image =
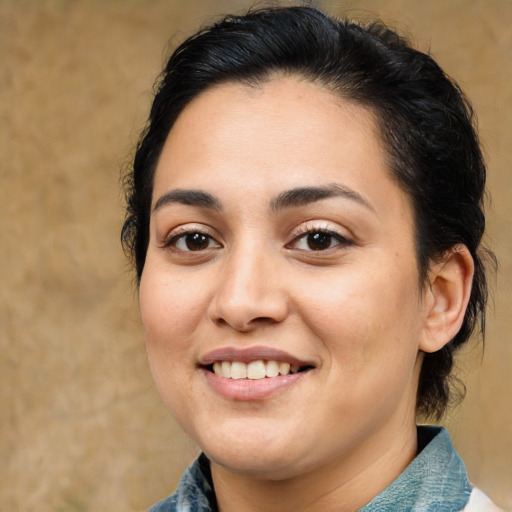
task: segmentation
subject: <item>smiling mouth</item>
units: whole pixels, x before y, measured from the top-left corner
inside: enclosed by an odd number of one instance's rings
[[[217,361],[207,366],[206,369],[220,377],[237,380],[240,379],[259,380],[260,379],[271,378],[304,372],[314,368],[311,365],[301,366],[284,362],[269,360],[256,360],[248,363],[237,361]]]

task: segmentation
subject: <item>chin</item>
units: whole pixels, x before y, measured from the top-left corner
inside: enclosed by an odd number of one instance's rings
[[[258,454],[246,454],[234,453],[230,450],[219,453],[205,453],[211,462],[241,476],[246,476],[260,480],[267,480],[282,481],[293,477],[304,471],[288,456],[284,457],[273,453],[262,453],[261,448]]]
[[[305,454],[300,453],[299,447],[304,446],[302,442],[291,442],[289,435],[285,440],[278,434],[287,431],[284,426],[277,432],[257,425],[251,426],[246,425],[237,429],[215,433],[210,431],[207,436],[197,440],[200,446],[212,463],[239,474],[269,480],[282,480],[290,478],[303,471],[306,465],[304,458]]]

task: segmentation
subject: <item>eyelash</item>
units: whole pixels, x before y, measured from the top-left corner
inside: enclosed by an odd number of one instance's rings
[[[307,252],[325,252],[338,246],[347,247],[355,244],[354,242],[337,232],[325,227],[311,226],[305,225],[289,244],[287,244],[287,248],[296,249]],[[319,235],[329,237],[329,247],[312,249],[306,238],[312,235]],[[308,242],[309,249],[294,247],[292,246],[305,239],[307,244]],[[331,246],[333,239],[338,242]],[[319,239],[321,244],[322,240],[323,239]]]
[[[173,231],[164,241],[161,245],[162,248],[169,248],[181,252],[201,252],[206,249],[212,249],[209,246],[212,241],[218,245],[215,248],[223,247],[207,230],[195,228],[179,228]],[[208,246],[203,249],[199,248],[195,251],[188,246],[188,249],[178,247],[178,244],[182,239],[186,245],[186,237],[192,235],[199,235],[205,238]]]

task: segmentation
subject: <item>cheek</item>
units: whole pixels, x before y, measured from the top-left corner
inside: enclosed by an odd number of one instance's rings
[[[302,317],[319,339],[324,341],[333,358],[332,363],[347,366],[365,365],[373,359],[387,360],[395,355],[397,351],[406,352],[408,357],[417,350],[415,344],[420,326],[421,318],[418,300],[417,276],[414,268],[409,272],[404,272],[404,266],[395,265],[390,261],[387,266],[382,258],[381,263],[373,269],[359,261],[338,273],[333,273],[321,279],[311,279],[303,290],[308,289],[299,299]],[[411,347],[411,351],[403,350],[406,345]]]
[[[169,404],[167,399],[170,390],[174,389],[176,384],[187,378],[192,367],[191,361],[196,361],[194,350],[198,348],[190,343],[191,337],[201,323],[201,317],[203,313],[201,292],[201,287],[186,286],[187,280],[177,278],[148,265],[143,273],[140,284],[139,300],[147,354],[151,371],[157,387],[165,401]]]
[[[185,286],[185,281],[171,277],[165,272],[161,272],[147,264],[141,279],[139,291],[139,301],[148,361],[155,384],[164,402],[178,420],[186,407],[182,394],[175,391],[181,388],[191,386],[189,381],[195,369],[195,347],[190,342],[191,335],[197,328],[200,322],[200,299],[194,292],[194,288]]]
[[[187,335],[197,324],[197,317],[200,313],[200,298],[194,289],[186,286],[186,281],[178,278],[173,278],[165,273],[156,271],[147,267],[143,272],[140,284],[139,298],[142,322],[146,336],[150,343],[176,343],[183,336]]]
[[[308,326],[326,355],[324,360],[329,367],[327,389],[334,390],[331,405],[335,423],[340,418],[358,428],[357,423],[371,412],[377,420],[394,411],[406,396],[406,403],[413,403],[415,395],[416,367],[421,317],[415,298],[417,294],[417,281],[414,271],[405,279],[402,273],[356,272],[355,267],[345,275],[332,276],[324,283],[310,283],[307,300],[302,301],[302,319],[307,318]]]

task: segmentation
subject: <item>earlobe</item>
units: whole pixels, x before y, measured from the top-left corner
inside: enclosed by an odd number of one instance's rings
[[[431,353],[438,351],[456,335],[462,324],[470,297],[474,270],[474,264],[472,256],[465,245],[457,245],[448,251],[440,262],[433,264],[430,270],[424,301],[426,312],[425,322],[419,348],[424,352]]]

